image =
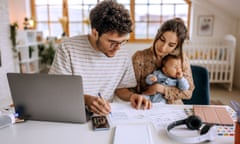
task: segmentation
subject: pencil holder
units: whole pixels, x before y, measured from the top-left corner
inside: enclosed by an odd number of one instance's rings
[[[13,114],[3,114],[5,115],[0,115],[0,129],[8,126],[14,123],[15,123],[15,118]]]
[[[240,144],[240,123],[238,122],[236,122],[235,125],[235,135],[234,140],[235,144]]]

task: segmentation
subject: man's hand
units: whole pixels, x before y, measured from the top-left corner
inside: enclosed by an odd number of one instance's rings
[[[95,96],[85,95],[85,103],[88,107],[90,111],[96,114],[101,115],[108,115],[110,113],[111,109],[109,102],[108,102],[102,98],[101,98],[97,96]]]
[[[135,93],[130,96],[130,100],[132,107],[134,107],[136,109],[150,109],[152,106],[151,101],[147,99],[142,95],[136,94]]]

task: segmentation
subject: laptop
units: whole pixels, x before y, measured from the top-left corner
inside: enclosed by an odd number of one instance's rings
[[[38,74],[7,73],[7,76],[10,90],[12,97],[15,110],[19,115],[19,117],[28,120],[50,121],[59,122],[86,123],[87,119],[83,93],[82,76],[62,75],[52,75],[44,74],[36,73]]]

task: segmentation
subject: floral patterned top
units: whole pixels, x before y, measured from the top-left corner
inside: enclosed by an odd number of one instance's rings
[[[148,86],[145,81],[146,76],[151,73],[155,70],[159,69],[158,68],[157,64],[161,63],[162,58],[157,58],[154,53],[152,47],[139,51],[138,51],[134,54],[132,58],[135,75],[137,81],[137,85],[136,89],[135,89],[137,93],[141,93],[145,91],[146,90]],[[167,101],[168,104],[183,104],[182,99],[190,99],[192,95],[192,93],[195,87],[194,86],[191,69],[189,61],[185,54],[183,56],[183,75],[187,80],[190,86],[188,90],[183,91],[178,88],[169,86],[166,86],[165,89],[164,97]]]

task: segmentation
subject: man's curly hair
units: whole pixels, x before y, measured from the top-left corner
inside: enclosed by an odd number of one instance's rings
[[[120,35],[126,34],[132,32],[132,21],[129,12],[123,5],[118,3],[114,1],[105,0],[97,4],[90,12],[90,17],[91,27],[96,29],[98,32],[100,37],[103,33],[104,33],[117,31]]]

